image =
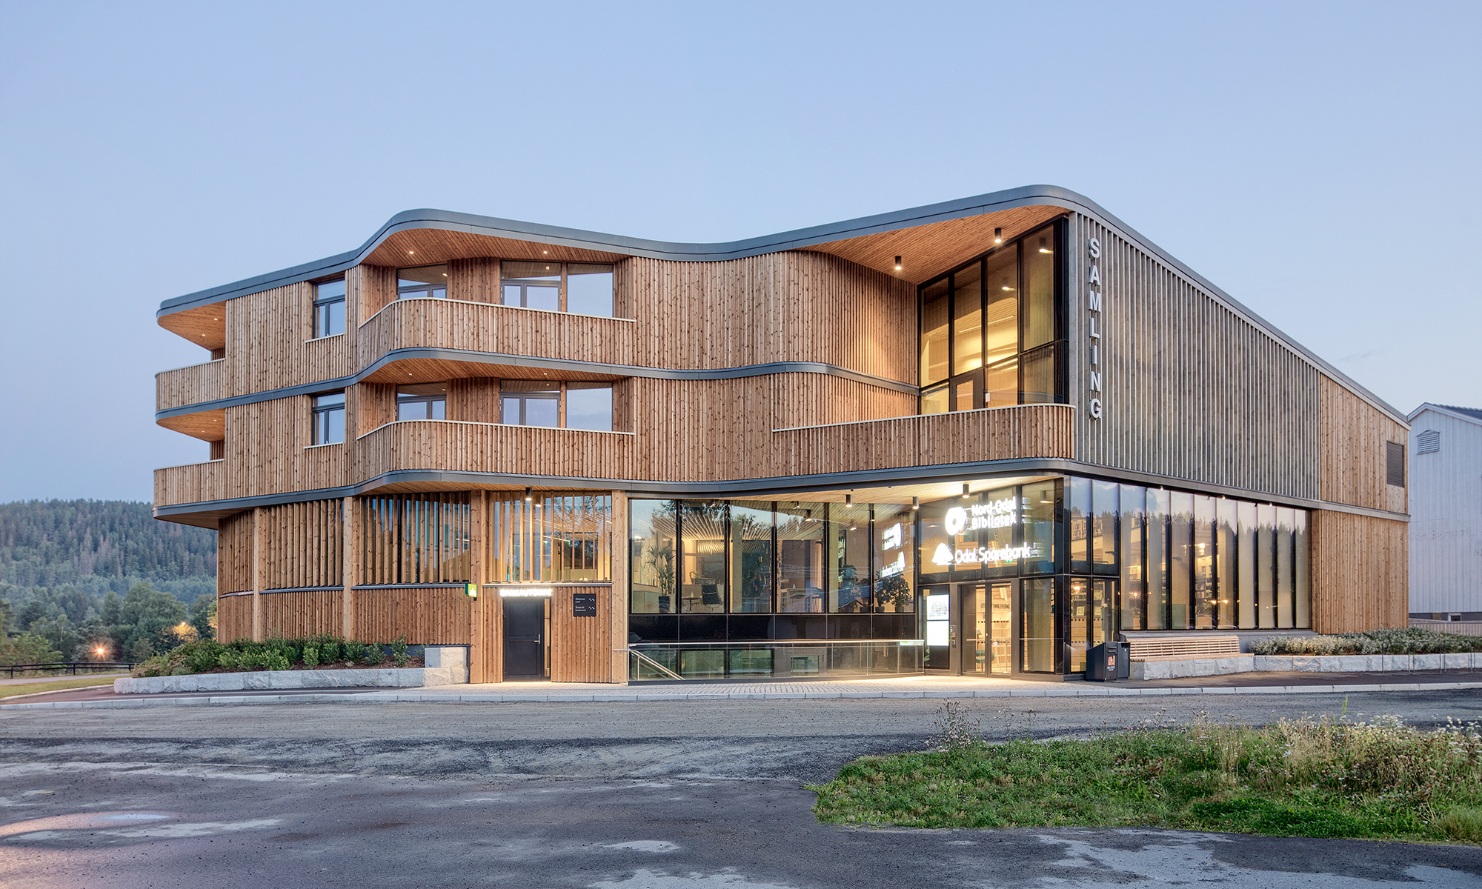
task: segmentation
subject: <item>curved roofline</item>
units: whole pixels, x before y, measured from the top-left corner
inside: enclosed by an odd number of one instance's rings
[[[435,229],[673,261],[724,261],[808,247],[853,237],[899,230],[1029,206],[1048,206],[1083,213],[1115,229],[1219,299],[1363,399],[1401,423],[1409,423],[1406,415],[1294,340],[1234,298],[1084,195],[1059,186],[1039,184],[729,242],[703,243],[670,242],[434,209],[415,209],[397,213],[358,249],[162,301],[156,318],[200,306],[342,272],[362,262],[389,237],[404,230]]]

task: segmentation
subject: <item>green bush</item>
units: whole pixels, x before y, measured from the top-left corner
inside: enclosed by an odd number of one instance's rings
[[[1251,651],[1258,655],[1367,655],[1382,654],[1399,655],[1482,652],[1482,636],[1443,633],[1421,628],[1375,630],[1366,633],[1297,637],[1276,637],[1259,640],[1251,646]]]
[[[319,646],[320,659],[322,663],[330,664],[339,662],[341,658],[341,643],[337,640],[331,637],[322,637]]]
[[[151,657],[136,666],[132,674],[137,677],[184,675],[212,672],[237,672],[259,670],[287,670],[324,664],[339,664],[374,666],[383,663],[387,657],[387,646],[323,635],[297,639],[273,639],[262,642],[238,640],[225,644],[212,640],[199,640],[187,643],[169,652]],[[411,658],[405,639],[399,639],[388,647],[397,666],[405,666]]]
[[[305,667],[314,667],[319,665],[320,661],[320,649],[318,643],[310,642],[303,646],[302,662]]]
[[[408,661],[408,645],[403,636],[398,638],[391,643],[391,656],[394,662],[397,667],[405,667]]]

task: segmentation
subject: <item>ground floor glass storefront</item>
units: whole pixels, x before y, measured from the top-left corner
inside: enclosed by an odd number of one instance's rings
[[[631,679],[661,678],[666,670],[690,678],[871,674],[931,671],[1005,676],[1058,675],[1083,671],[1088,648],[1129,631],[1305,628],[1310,625],[1307,513],[1297,508],[1063,475],[916,486],[909,497],[890,489],[824,494],[810,500],[685,501],[632,499],[630,506],[630,646],[660,668],[633,659]]]

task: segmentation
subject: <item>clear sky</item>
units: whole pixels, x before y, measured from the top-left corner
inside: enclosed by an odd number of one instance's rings
[[[730,240],[1042,182],[1079,190],[1403,412],[1425,401],[1482,406],[1482,3],[714,3],[101,3],[0,0],[0,424],[0,498],[150,498],[152,468],[206,459],[206,444],[154,426],[154,372],[206,360],[206,353],[155,326],[160,300],[357,247],[397,210],[430,207],[669,240]]]

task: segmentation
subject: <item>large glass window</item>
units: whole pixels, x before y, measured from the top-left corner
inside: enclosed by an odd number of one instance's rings
[[[1051,578],[1027,579],[1020,582],[1021,604],[1020,669],[1025,672],[1051,673],[1057,670],[1057,647],[1055,596],[1055,580]]]
[[[312,399],[312,445],[318,445],[343,442],[345,437],[345,393],[341,391],[317,396]]]
[[[822,613],[824,609],[824,506],[816,503],[778,503],[777,508],[777,611],[787,613]]]
[[[1144,569],[1145,550],[1146,490],[1140,486],[1122,485],[1119,492],[1120,510],[1120,538],[1119,543],[1120,565],[1121,624],[1123,630],[1144,630],[1146,603]]]
[[[1239,629],[1257,629],[1256,576],[1256,545],[1258,517],[1256,503],[1240,502],[1237,511],[1238,524],[1237,567]]]
[[[1090,572],[1090,529],[1091,501],[1091,480],[1072,476],[1066,483],[1068,524],[1069,522],[1070,573],[1085,574]]]
[[[560,384],[531,381],[505,380],[501,384],[501,423],[515,425],[555,427],[559,425],[559,403],[561,395]]]
[[[873,506],[872,605],[876,613],[908,613],[914,611],[915,558],[914,531],[915,510],[907,506],[883,504]]]
[[[1256,553],[1256,592],[1258,627],[1263,629],[1276,628],[1275,595],[1275,522],[1276,506],[1261,504],[1257,508]]]
[[[1022,486],[1023,540],[1030,553],[1023,564],[1024,574],[1046,574],[1054,572],[1056,556],[1055,546],[1057,482],[1052,480]]]
[[[677,502],[670,500],[631,500],[629,506],[631,533],[629,566],[631,599],[630,610],[636,614],[669,614],[677,612],[674,594],[676,587],[677,524],[676,519]]]
[[[1170,507],[1169,583],[1170,617],[1169,628],[1177,630],[1188,629],[1191,625],[1191,589],[1193,554],[1193,495],[1185,492],[1171,492],[1169,497]]]
[[[611,511],[610,495],[561,495],[532,497],[497,497],[491,502],[489,517],[489,574],[496,582],[601,582],[610,580],[611,554],[609,550]]]
[[[1237,547],[1238,503],[1222,497],[1217,503],[1217,524],[1215,534],[1217,607],[1217,623],[1220,628],[1230,629],[1239,628],[1239,619],[1236,606],[1236,598],[1238,594]]]
[[[398,299],[423,298],[447,298],[448,267],[445,263],[409,268],[398,269],[397,275],[398,279],[397,291]]]
[[[1118,504],[1118,486],[1115,482],[1095,481],[1092,485],[1092,495],[1090,529],[1090,543],[1092,572],[1096,574],[1114,575],[1117,571],[1116,528]]]
[[[397,421],[418,420],[446,420],[446,383],[429,383],[413,385],[398,386],[396,395]]]
[[[1217,607],[1215,575],[1215,547],[1214,538],[1215,516],[1215,501],[1211,496],[1195,495],[1193,499],[1193,541],[1191,556],[1193,568],[1192,605],[1195,628],[1208,629],[1215,627]]]
[[[868,504],[831,504],[829,508],[830,570],[828,610],[832,613],[865,613],[871,611],[870,592],[870,511]]]
[[[732,595],[731,612],[736,613],[765,613],[773,611],[773,517],[770,503],[731,503],[729,512],[730,528],[731,589]]]
[[[1305,510],[1297,510],[1294,519],[1295,576],[1294,581],[1294,612],[1295,626],[1299,628],[1311,628],[1310,601],[1310,559],[1307,514]]]
[[[1293,539],[1295,521],[1295,510],[1289,507],[1277,507],[1275,511],[1276,624],[1277,628],[1294,628]]]
[[[584,315],[610,316],[614,315],[614,274],[612,264],[504,261],[501,265],[501,300],[504,305],[551,311],[564,311]]]
[[[726,504],[717,502],[682,501],[680,518],[681,558],[679,579],[681,613],[724,613],[726,585]]]
[[[1168,628],[1169,587],[1166,561],[1169,518],[1169,491],[1150,488],[1147,492],[1146,525],[1146,548],[1147,594],[1146,629],[1159,630]]]
[[[346,283],[344,277],[313,284],[313,337],[317,338],[342,334],[345,330],[346,308]]]
[[[566,428],[608,431],[613,430],[613,391],[610,384],[600,383],[567,383],[566,388]]]
[[[1063,352],[1057,306],[1058,222],[1001,247],[920,288],[920,359],[921,413],[1062,401],[1059,366]]]

